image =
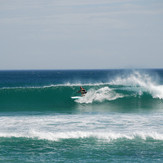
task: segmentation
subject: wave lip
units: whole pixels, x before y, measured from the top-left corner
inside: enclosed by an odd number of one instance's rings
[[[160,85],[155,82],[149,74],[141,73],[136,71],[131,74],[127,76],[117,77],[116,79],[109,83],[112,85],[117,85],[130,86],[134,91],[134,88],[137,88],[137,91],[139,95],[143,94],[143,92],[151,94],[153,98],[156,98],[163,99],[163,85]]]

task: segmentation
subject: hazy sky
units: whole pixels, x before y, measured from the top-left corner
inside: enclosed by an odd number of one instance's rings
[[[7,69],[77,69],[122,68],[163,68],[163,0],[0,0],[0,70]]]

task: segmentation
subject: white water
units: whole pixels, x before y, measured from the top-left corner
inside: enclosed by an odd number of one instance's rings
[[[134,139],[138,137],[142,139],[146,139],[150,137],[150,138],[158,140],[163,140],[163,118],[162,120],[163,113],[154,113],[152,114],[140,114],[142,115],[134,114],[108,114],[72,115],[64,115],[32,116],[1,116],[0,123],[0,137],[22,137],[43,139],[57,141],[61,139],[72,139],[83,138],[94,137],[98,139],[104,139],[110,141],[116,139],[123,138],[130,139]]]
[[[98,102],[102,102],[106,100],[110,101],[120,98],[124,97],[124,95],[122,95],[118,93],[117,93],[108,87],[104,87],[96,90],[94,89],[90,89],[86,95],[81,98],[77,100],[76,101],[76,102],[81,103],[91,103],[96,101]]]

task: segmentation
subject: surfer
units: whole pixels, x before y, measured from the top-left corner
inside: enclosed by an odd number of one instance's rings
[[[83,96],[88,92],[82,87],[80,87],[80,91],[79,89],[78,93],[81,93],[82,97]]]

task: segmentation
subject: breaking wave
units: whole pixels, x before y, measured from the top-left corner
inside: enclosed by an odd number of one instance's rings
[[[58,141],[62,139],[69,139],[90,138],[94,138],[101,139],[109,141],[120,139],[127,139],[132,140],[138,138],[145,140],[149,138],[156,140],[163,140],[163,135],[155,132],[151,133],[151,132],[148,133],[140,132],[128,134],[117,133],[111,132],[110,133],[104,132],[96,133],[98,132],[86,132],[82,131],[64,132],[60,132],[56,133],[50,132],[46,132],[30,131],[28,134],[24,133],[0,133],[0,137],[11,138],[11,137],[20,138],[22,137],[23,138],[42,139],[54,141]]]

